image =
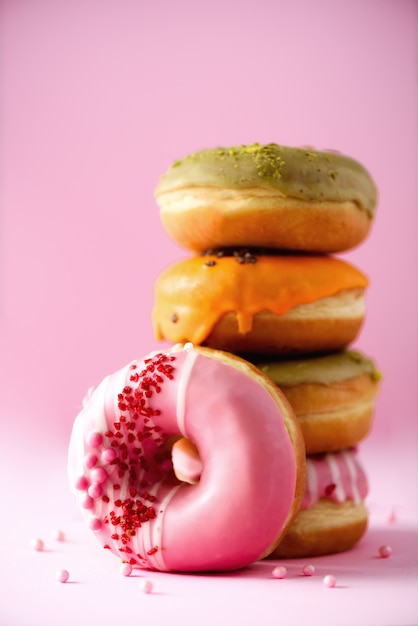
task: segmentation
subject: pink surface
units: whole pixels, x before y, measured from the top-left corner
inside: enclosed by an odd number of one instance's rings
[[[0,625],[5,626],[70,626],[92,623],[110,626],[127,622],[151,625],[170,624],[188,626],[221,624],[243,626],[283,624],[298,626],[307,622],[324,626],[366,624],[370,626],[415,626],[418,622],[418,604],[416,600],[418,573],[417,551],[418,541],[418,522],[395,510],[396,521],[388,523],[393,511],[371,506],[371,525],[366,537],[349,553],[319,558],[282,561],[263,561],[239,572],[217,575],[185,575],[138,571],[128,578],[120,574],[118,559],[102,548],[76,512],[71,496],[61,488],[65,480],[65,471],[58,459],[52,455],[54,474],[36,471],[32,478],[38,489],[29,491],[25,498],[26,509],[32,511],[30,528],[22,515],[17,516],[13,524],[5,524],[3,532],[3,565],[0,571]],[[2,498],[7,500],[11,510],[23,510],[19,492],[6,488]],[[272,570],[278,564],[287,566],[287,574],[284,580],[273,579]],[[153,584],[152,594],[145,596],[139,587],[139,581],[149,579]],[[40,537],[44,540],[45,550],[37,553],[31,547],[31,539]],[[323,578],[329,573],[337,578],[337,586],[331,590],[323,585]],[[56,572],[63,569],[69,571],[69,581],[64,584],[56,581]],[[380,558],[379,551],[380,545],[389,545],[393,551],[389,558]],[[312,577],[302,576],[302,567],[312,563],[316,570]],[[60,543],[52,535],[58,529],[65,533],[66,540]],[[40,502],[36,495],[41,492],[44,500]],[[20,479],[18,486],[24,489],[24,480]]]
[[[0,4],[1,175],[0,250],[0,462],[14,506],[0,522],[3,529],[2,608],[4,625],[35,624],[74,623],[74,615],[91,617],[98,606],[109,623],[118,616],[117,602],[106,611],[108,598],[121,596],[139,619],[156,610],[161,622],[178,600],[193,622],[199,606],[219,604],[215,618],[227,624],[237,610],[243,619],[267,623],[305,608],[305,616],[320,603],[320,623],[335,623],[351,609],[358,623],[405,624],[418,622],[410,585],[417,584],[417,535],[406,523],[418,518],[417,281],[418,268],[417,11],[416,1],[368,0],[361,3],[299,0],[295,2],[186,1],[145,3],[132,0],[39,0],[32,2],[5,0]],[[384,375],[372,434],[360,449],[371,487],[369,501],[372,513],[384,518],[394,505],[400,520],[396,527],[372,530],[359,551],[322,561],[326,570],[332,564],[342,587],[323,590],[319,578],[266,581],[263,563],[237,577],[158,577],[155,581],[156,596],[138,598],[135,581],[114,577],[115,565],[98,550],[73,515],[67,492],[65,458],[70,430],[85,391],[108,373],[155,348],[150,319],[154,278],[167,264],[185,255],[163,233],[153,195],[158,178],[175,159],[200,148],[259,141],[337,149],[360,160],[371,172],[381,192],[377,219],[368,241],[346,256],[370,277],[366,322],[356,346],[376,359]],[[63,525],[72,541],[43,554],[28,552],[29,539],[57,524]],[[51,571],[65,567],[65,556],[75,585],[51,583]],[[373,559],[380,541],[394,543],[394,557],[384,561]]]

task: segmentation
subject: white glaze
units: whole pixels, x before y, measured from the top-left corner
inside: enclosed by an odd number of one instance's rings
[[[308,456],[306,461],[307,475],[307,483],[305,495],[301,508],[310,508],[321,498],[328,498],[339,504],[349,499],[358,505],[364,500],[368,492],[367,480],[355,450],[351,449],[324,455]]]

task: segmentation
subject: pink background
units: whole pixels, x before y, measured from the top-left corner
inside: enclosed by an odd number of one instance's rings
[[[72,423],[87,388],[128,361],[155,348],[150,319],[155,276],[166,266],[187,253],[174,245],[163,231],[153,193],[159,177],[174,160],[200,148],[255,142],[336,149],[361,161],[370,171],[381,193],[376,221],[368,241],[346,256],[370,276],[366,321],[356,347],[375,358],[384,376],[372,434],[361,449],[371,482],[370,507],[378,516],[395,506],[401,516],[418,516],[418,339],[417,335],[418,229],[417,51],[418,5],[413,0],[317,1],[232,0],[143,2],[139,0],[2,0],[0,7],[1,74],[0,373],[1,465],[15,477],[8,485],[11,497],[37,515],[44,509],[41,493],[61,506],[56,515],[72,514],[65,477],[65,454]],[[20,623],[16,614],[6,625]]]

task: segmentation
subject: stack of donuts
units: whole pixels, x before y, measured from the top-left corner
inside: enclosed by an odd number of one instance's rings
[[[68,470],[70,484],[85,521],[102,545],[121,560],[124,574],[134,568],[170,571],[226,571],[244,567],[261,558],[317,555],[349,549],[361,537],[367,525],[367,480],[355,449],[370,429],[379,376],[372,360],[350,348],[363,323],[368,280],[360,270],[335,255],[362,242],[371,226],[376,199],[375,186],[363,166],[335,152],[254,145],[199,151],[174,164],[161,179],[156,192],[164,226],[175,241],[191,253],[167,269],[156,279],[153,321],[156,337],[175,345],[135,359],[91,389],[74,423],[69,447]]]
[[[368,514],[364,502],[369,487],[356,447],[369,434],[380,377],[373,360],[351,347],[358,335],[365,319],[365,295],[370,282],[362,271],[338,255],[365,241],[373,222],[377,196],[376,188],[367,170],[360,163],[337,152],[256,144],[198,151],[173,164],[161,178],[155,193],[163,226],[174,241],[189,252],[188,257],[174,263],[157,277],[152,318],[156,338],[176,344],[202,346],[236,355],[253,364],[274,382],[293,410],[304,438],[306,463],[306,486],[299,511],[271,556],[284,558],[313,556],[348,550],[359,540],[367,528]],[[199,481],[199,451],[191,440],[179,454],[196,461],[190,482]]]

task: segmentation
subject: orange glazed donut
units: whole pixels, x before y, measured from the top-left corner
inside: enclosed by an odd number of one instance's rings
[[[291,148],[274,144],[264,145],[254,145],[202,150],[175,162],[160,180],[155,193],[163,226],[175,242],[186,249],[199,252],[212,248],[239,246],[257,247],[326,253],[342,251],[354,247],[365,239],[373,221],[377,197],[376,187],[366,169],[356,161],[333,151],[320,152],[309,148]]]
[[[195,344],[203,344],[235,353],[282,354],[322,352],[342,349],[356,338],[364,318],[364,294],[368,281],[364,274],[345,261],[323,255],[288,255],[243,253],[235,257],[219,251],[213,254],[185,259],[167,268],[157,279],[155,286],[155,300],[152,315],[155,337],[175,343],[190,341]]]
[[[350,549],[359,541],[366,531],[368,522],[368,512],[364,502],[368,492],[367,480],[357,454],[353,449],[339,452],[307,457],[307,485],[304,499],[299,513],[280,544],[269,556],[273,558],[294,558],[311,557],[340,552]]]
[[[256,365],[279,386],[294,410],[302,430],[307,454],[339,450],[355,446],[365,438],[371,429],[375,402],[379,389],[381,375],[373,361],[357,351],[348,350],[323,356],[264,362],[260,362]]]
[[[305,454],[302,435],[292,410],[278,388],[254,366],[232,355],[209,349],[196,349],[190,345],[174,347],[171,351],[153,353],[143,360],[137,360],[104,379],[88,398],[74,425],[69,449],[69,475],[72,487],[85,518],[103,546],[134,567],[168,571],[220,571],[241,568],[265,556],[274,549],[296,516],[305,490]],[[185,482],[177,478],[171,448],[177,440],[190,442],[198,451],[201,468],[193,481]]]

